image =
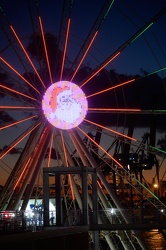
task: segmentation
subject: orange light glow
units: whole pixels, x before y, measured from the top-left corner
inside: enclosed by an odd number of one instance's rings
[[[102,189],[102,187],[100,183],[99,182],[98,180],[97,183],[100,189]]]
[[[13,27],[10,25],[10,27],[15,36],[23,51],[30,63],[35,72],[38,77],[44,88],[46,88],[45,85],[37,71],[33,63],[25,49],[22,43],[21,42],[21,41],[17,35]]]
[[[0,87],[15,93],[19,95],[23,96],[32,100],[33,100],[37,101],[38,100],[32,97],[27,95],[15,90],[0,84]]]
[[[32,88],[38,93],[41,93],[27,80],[17,71],[5,60],[1,57],[0,58],[1,62],[2,61],[11,69],[24,81]]]
[[[48,68],[50,79],[51,84],[52,82],[52,78],[50,66],[48,55],[46,43],[44,33],[43,27],[40,15],[39,17],[39,21],[41,30],[42,36],[44,47],[45,54]]]
[[[100,94],[102,94],[103,93],[114,89],[125,85],[135,81],[137,79],[133,79],[128,81],[127,81],[119,84],[111,87],[103,90],[90,95],[85,98],[87,98]]]
[[[23,109],[27,110],[26,109],[30,110],[28,109],[32,110],[30,109],[36,109],[36,107],[32,106],[8,106],[4,105],[6,106],[0,106],[0,109],[5,110],[3,109],[7,109],[11,110],[12,109],[20,111],[18,110],[21,109],[22,110]]]
[[[85,52],[81,60],[80,61],[80,62],[77,67],[76,70],[75,70],[73,75],[70,81],[72,81],[74,78],[76,74],[82,63],[90,48],[92,44],[98,33],[98,31],[96,31],[92,39]]]
[[[67,47],[68,38],[70,25],[70,19],[69,17],[68,21],[66,35],[65,43],[64,47],[64,51],[63,55],[62,64],[60,76],[60,80],[62,80],[62,78],[64,67],[65,60]]]
[[[109,60],[105,63],[103,64],[105,65],[103,65],[90,76],[84,83],[80,86],[81,88],[95,76],[104,68],[112,61],[121,53],[119,52],[114,56],[109,59],[111,60]]]
[[[23,122],[34,118],[38,116],[36,115],[30,117],[17,121],[18,122],[14,122],[5,126],[1,127],[0,126],[0,130],[1,130],[11,127],[15,125]]]
[[[120,113],[118,112],[129,113],[127,112],[131,113],[129,112],[134,113],[139,113],[143,110],[139,109],[128,109],[114,108],[88,108],[88,111],[93,111],[104,112],[108,113],[106,112],[111,112],[115,113],[113,112],[117,113],[115,112]]]
[[[0,154],[0,159],[1,159],[7,154],[17,145],[26,137],[35,129],[37,128],[35,127],[37,127],[42,123],[40,122],[35,126],[23,136],[12,145],[11,147],[7,148],[7,151],[6,149],[4,153],[3,151],[1,155]]]
[[[134,141],[138,141],[134,138],[130,137],[126,135],[116,131],[109,128],[101,125],[93,122],[86,119],[84,119],[84,121],[89,122],[89,123],[102,128],[113,133],[121,136],[128,139]]]
[[[26,168],[28,165],[31,159],[31,157],[30,157],[24,167],[24,168],[21,173],[14,187],[14,191],[15,189],[19,183],[26,169]]]

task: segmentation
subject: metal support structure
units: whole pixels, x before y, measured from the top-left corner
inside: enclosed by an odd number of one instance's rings
[[[83,225],[87,225],[88,223],[88,207],[87,196],[88,192],[87,177],[87,172],[86,168],[83,167],[82,170],[82,197],[83,213]]]
[[[61,193],[61,180],[60,182],[61,175],[68,174],[78,174],[82,176],[82,204],[83,212],[82,210],[83,218],[82,224],[84,225],[88,225],[88,191],[87,176],[88,174],[92,174],[92,202],[93,220],[93,224],[97,224],[97,217],[98,213],[97,208],[97,184],[96,169],[89,167],[82,166],[74,167],[76,166],[72,167],[57,167],[43,168],[43,182],[44,194],[43,198],[44,208],[44,226],[49,226],[49,175],[55,175],[55,187],[56,197],[55,195],[56,203],[56,225],[61,226],[63,226],[62,214]]]
[[[112,200],[116,206],[119,210],[123,218],[127,224],[132,223],[131,219],[126,211],[125,212],[120,202],[116,196],[108,183],[105,178],[103,174],[100,170],[94,159],[92,157],[89,152],[85,146],[82,142],[80,137],[79,137],[78,133],[75,132],[74,136],[75,136],[79,144],[82,149],[82,150],[93,167],[95,170],[96,168],[97,174],[98,176],[105,187],[108,193],[112,199]],[[136,232],[133,232],[135,236],[135,237],[139,243],[143,250],[147,250],[147,248],[145,244],[139,234],[137,237]],[[132,243],[130,239],[130,241],[126,242],[131,245],[131,248],[133,244]]]
[[[93,194],[92,198],[93,212],[93,224],[97,223],[98,225],[98,209],[97,194],[97,174],[93,174],[92,177],[92,186]],[[93,249],[95,250],[99,249],[99,231],[97,230],[96,229],[93,233]]]
[[[43,180],[44,192],[43,197],[44,203],[43,201],[44,213],[43,218],[44,222],[44,226],[49,226],[49,176],[48,174],[44,174],[43,176]]]
[[[61,176],[58,172],[55,176],[56,193],[55,197],[56,201],[56,225],[58,226],[62,226],[62,208],[61,193]]]

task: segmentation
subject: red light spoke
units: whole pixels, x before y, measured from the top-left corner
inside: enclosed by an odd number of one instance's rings
[[[109,157],[119,166],[122,168],[123,168],[123,165],[122,165],[111,155],[101,146],[97,143],[95,142],[97,141],[93,140],[90,136],[87,136],[89,135],[85,133],[87,132],[85,132],[79,127],[77,128],[90,140],[99,148]]]
[[[42,36],[44,47],[46,59],[49,73],[50,79],[51,84],[52,82],[52,76],[50,66],[48,55],[46,43],[44,33],[42,22],[40,15],[39,17],[39,21],[41,30]]]
[[[88,111],[97,112],[103,112],[108,113],[106,112],[111,113],[111,112],[114,113],[140,113],[143,111],[140,109],[128,109],[114,108],[116,109],[112,108],[88,108]]]
[[[128,81],[127,81],[119,84],[111,87],[103,90],[90,95],[85,98],[87,98],[100,94],[102,94],[103,93],[114,89],[128,84],[135,81],[137,79],[133,79]]]
[[[21,181],[23,174],[24,174],[27,167],[30,161],[31,161],[31,157],[30,157],[24,167],[15,185],[13,189],[15,190],[15,189],[19,184],[20,180]]]
[[[76,70],[75,70],[73,75],[70,81],[72,81],[74,78],[80,67],[82,63],[90,48],[92,44],[98,33],[98,32],[97,30],[93,37],[91,41],[84,54],[81,60],[80,61],[80,62],[77,67]]]
[[[10,91],[19,95],[23,96],[32,100],[33,100],[37,101],[38,100],[32,97],[22,93],[13,89],[0,84],[0,87]]]
[[[16,109],[21,110],[19,109],[23,110],[22,109],[26,110],[30,111],[28,110],[32,110],[36,109],[36,107],[30,106],[0,106],[0,110],[8,109],[6,110],[10,109],[9,110],[13,109],[18,110]]]
[[[44,88],[46,88],[45,85],[36,69],[33,63],[25,49],[21,41],[17,35],[13,27],[10,25],[10,27],[15,36],[23,51],[31,65],[33,69],[38,77]]]
[[[100,68],[98,69],[85,81],[80,87],[81,88],[95,76],[104,68],[112,61],[121,53],[119,52],[117,53],[107,61],[103,64],[102,64]]]
[[[17,121],[18,122],[14,122],[10,124],[6,125],[2,127],[0,127],[0,130],[2,130],[13,126],[23,122],[34,118],[38,116],[36,115],[30,117]]]
[[[0,58],[1,62],[2,61],[11,69],[24,81],[32,88],[38,93],[40,94],[40,92],[27,80],[17,71],[5,60],[1,57]]]
[[[116,131],[109,128],[101,125],[97,123],[95,123],[86,119],[83,120],[89,123],[104,129],[109,131],[113,133],[121,136],[125,138],[133,141],[138,141],[134,138],[130,137],[126,135]]]
[[[41,123],[40,121],[38,124],[34,126],[31,130],[26,133],[19,139],[15,141],[12,145],[13,146],[8,147],[4,152],[3,151],[1,155],[0,153],[0,159],[1,159],[7,154],[17,145],[26,137],[35,129],[37,128],[35,127],[38,127]]]
[[[89,81],[104,68],[114,59],[130,44],[132,43],[147,30],[148,30],[159,17],[165,13],[165,10],[164,10],[160,12],[153,18],[147,23],[131,37],[123,44],[121,45],[117,51],[117,54],[116,52],[104,62],[102,63],[100,68],[97,68],[95,72],[81,85],[81,87],[83,86]]]
[[[62,80],[62,78],[64,67],[65,60],[67,47],[68,38],[70,26],[70,19],[69,17],[68,21],[66,33],[66,37],[64,47],[64,51],[62,60],[62,64],[60,76],[60,80]]]

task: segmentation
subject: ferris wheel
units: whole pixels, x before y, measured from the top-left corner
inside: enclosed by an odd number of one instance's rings
[[[1,193],[0,210],[10,210],[25,209],[34,190],[42,193],[43,184],[42,173],[43,168],[56,167],[85,166],[97,169],[99,206],[101,210],[106,211],[113,208],[119,209],[121,218],[127,223],[131,223],[131,217],[121,208],[140,204],[142,199],[148,200],[157,209],[165,206],[151,189],[143,173],[147,171],[155,171],[155,178],[159,183],[160,162],[164,161],[166,151],[157,146],[156,131],[164,131],[165,123],[165,76],[166,64],[164,43],[160,36],[164,30],[159,31],[157,27],[162,29],[165,18],[166,9],[160,6],[149,11],[146,16],[142,18],[141,9],[147,8],[146,4],[139,5],[140,1],[130,6],[123,1],[115,1],[111,0],[103,1],[65,1],[53,2],[28,0],[18,4],[16,10],[17,1],[1,4],[0,9],[1,42],[0,49],[0,66],[1,124],[0,181],[3,187]],[[63,193],[66,209],[80,207],[81,176],[67,175],[62,179]],[[114,233],[102,234],[110,249],[114,249]],[[135,237],[134,244],[125,231],[124,235],[131,246],[136,243],[143,248],[143,243],[139,237]],[[131,188],[136,198],[131,199],[125,198]],[[92,189],[90,177],[87,186]],[[25,201],[19,205],[23,196]],[[108,222],[110,218],[106,212]]]

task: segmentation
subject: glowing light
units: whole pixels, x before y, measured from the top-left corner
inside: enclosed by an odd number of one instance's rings
[[[52,78],[50,66],[48,55],[46,43],[44,33],[42,22],[41,17],[39,17],[39,21],[42,35],[43,42],[45,53],[47,64],[50,77],[50,80],[52,84]]]
[[[119,84],[111,87],[98,92],[95,92],[95,93],[88,96],[86,97],[88,98],[96,95],[101,94],[103,93],[114,89],[125,85],[135,81],[137,79],[133,79],[129,80],[125,82]]]
[[[67,81],[60,81],[51,85],[46,91],[42,101],[42,108],[45,116],[50,123],[54,126],[61,129],[71,129],[77,126],[82,122],[86,115],[88,107],[87,102],[85,95],[81,89],[75,84],[71,82]]]
[[[19,120],[17,121],[2,127],[0,127],[0,130],[2,130],[10,127],[23,122],[34,118],[38,115],[35,115],[21,120]]]
[[[70,19],[69,17],[68,22],[67,29],[65,42],[64,49],[63,57],[62,62],[61,72],[60,76],[60,80],[62,80],[62,76],[64,68],[65,59],[67,47],[68,38],[70,25]]]
[[[119,51],[118,53],[117,53],[107,61],[98,69],[81,85],[81,88],[95,76],[104,68],[117,57],[120,53]]]
[[[158,188],[158,184],[156,182],[154,185],[154,188]]]
[[[24,167],[23,172],[22,170],[21,174],[18,179],[13,189],[15,190],[21,179],[26,169],[26,168],[28,165],[31,159],[31,157],[30,157],[27,162],[25,166]]]
[[[85,132],[80,128],[78,127],[79,130],[90,140],[99,148],[109,157],[116,163],[119,167],[124,168],[122,164],[121,164],[110,154],[101,146],[94,140]]]
[[[25,109],[26,110],[27,108],[29,112],[29,109],[33,109],[31,110],[36,109],[36,107],[30,106],[0,106],[0,109],[5,110],[3,109],[7,109],[11,110],[12,109],[16,110],[19,109],[17,110],[21,109]]]
[[[88,111],[104,112],[128,112],[126,113],[130,112],[134,112],[138,113],[142,111],[141,109],[123,109],[119,108],[121,109],[117,108],[88,108]]]
[[[25,49],[21,41],[15,31],[14,29],[10,24],[10,27],[17,40],[21,47],[23,51],[30,63],[35,72],[42,84],[44,88],[46,88],[43,81],[42,80],[40,76],[37,71],[37,70],[34,65],[28,54]]]
[[[1,159],[7,154],[17,145],[27,136],[42,123],[40,122],[36,125],[29,131],[20,138],[21,139],[16,140],[16,142],[14,142],[14,144],[10,147],[8,147],[5,151],[1,152],[0,159]]]
[[[5,60],[1,57],[0,58],[1,62],[2,61],[11,69],[23,80],[37,92],[40,93],[31,83],[27,80],[17,71]]]
[[[130,140],[137,141],[136,139],[128,136],[119,132],[106,127],[101,125],[97,123],[95,123],[86,119],[83,119],[88,122],[89,122],[89,123],[102,128],[107,130],[108,131],[112,132],[113,133],[121,136]]]
[[[82,58],[75,71],[71,79],[71,82],[73,80],[76,74],[82,63],[90,48],[92,44],[98,33],[98,32],[97,30],[93,37],[91,41],[84,54],[82,57]]]
[[[0,88],[3,88],[15,93],[22,96],[29,98],[29,99],[37,101],[38,100],[32,97],[22,93],[13,89],[0,84]]]

